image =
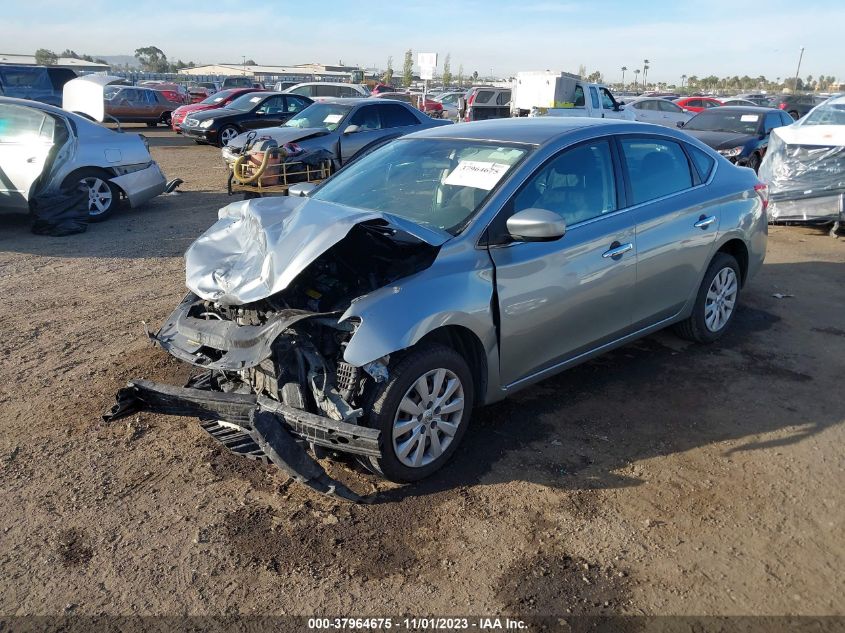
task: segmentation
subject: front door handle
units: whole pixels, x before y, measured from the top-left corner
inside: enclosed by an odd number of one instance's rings
[[[692,225],[696,228],[699,228],[703,230],[706,229],[716,221],[716,216],[708,216],[706,217],[702,215],[697,222]]]
[[[618,259],[625,253],[633,249],[633,244],[631,243],[620,244],[619,242],[614,242],[609,250],[605,251],[602,255],[603,258],[607,258]]]

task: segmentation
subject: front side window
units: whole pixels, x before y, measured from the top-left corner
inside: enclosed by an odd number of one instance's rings
[[[513,200],[513,213],[529,208],[540,208],[555,212],[562,217],[568,226],[598,217],[617,209],[617,195],[610,147],[607,140],[596,140],[567,150],[541,168],[523,187]]]
[[[626,138],[621,140],[623,159],[628,171],[633,197],[632,204],[639,204],[690,188],[693,183],[689,163],[683,150],[679,144],[673,141],[653,139]]]
[[[274,96],[265,100],[256,111],[256,114],[278,114],[284,111],[283,97],[279,96]]]
[[[512,169],[528,152],[525,147],[484,142],[443,139],[402,139],[392,142],[351,163],[320,187],[313,195],[314,199],[373,211],[389,213],[421,225],[447,231],[455,236],[461,232],[493,189],[507,178]]]
[[[326,85],[316,85],[313,91],[315,96],[320,97],[339,97],[343,96],[341,92],[340,87],[336,86]]]
[[[601,88],[600,92],[601,92],[602,105],[604,109],[608,109],[611,110],[615,108],[616,104],[613,99],[609,92],[606,88]]]
[[[360,131],[369,131],[381,129],[381,125],[378,107],[373,105],[363,107],[353,114],[349,122],[350,125],[357,125]]]
[[[677,114],[682,113],[682,109],[677,105],[666,100],[660,100],[658,103],[658,109],[665,112],[669,112]]]
[[[312,96],[311,86],[301,86],[291,90],[290,93],[302,96]]]

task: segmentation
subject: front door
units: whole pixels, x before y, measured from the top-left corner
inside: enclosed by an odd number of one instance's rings
[[[253,112],[253,117],[243,122],[242,126],[248,129],[259,129],[267,127],[274,127],[280,125],[290,117],[286,114],[284,96],[280,95],[276,95],[265,99]]]
[[[490,253],[495,266],[501,330],[500,369],[503,384],[511,384],[625,335],[630,330],[636,273],[637,251],[635,227],[630,215],[620,209],[611,143],[606,138],[587,142],[566,150],[540,168],[504,208],[491,227]],[[561,214],[567,225],[566,235],[553,242],[510,242],[506,230],[506,217],[526,208],[542,208]]]
[[[376,104],[361,107],[350,116],[348,122],[341,135],[340,144],[341,161],[343,165],[363,148],[385,136],[382,126],[379,110],[380,106]]]
[[[0,104],[0,209],[6,210],[27,209],[32,187],[42,172],[52,148],[56,122],[52,117],[36,109],[16,105]]]

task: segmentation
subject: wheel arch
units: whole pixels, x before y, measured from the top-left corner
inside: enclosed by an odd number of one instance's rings
[[[738,238],[733,238],[728,240],[719,247],[714,255],[717,253],[725,253],[734,257],[740,268],[741,278],[741,282],[744,287],[747,278],[749,266],[749,253],[748,248],[744,241]]]
[[[460,325],[447,325],[435,329],[429,332],[418,341],[415,346],[431,343],[440,343],[453,349],[463,357],[469,367],[474,383],[474,404],[480,403],[484,398],[487,388],[488,374],[487,365],[487,357],[482,342],[472,330]]]
[[[112,180],[118,175],[114,168],[95,165],[90,165],[83,167],[77,168],[67,174],[62,180],[62,185],[73,178],[74,179],[79,179],[83,173],[98,172],[113,186],[118,190],[123,198],[127,197],[126,192],[116,183]]]

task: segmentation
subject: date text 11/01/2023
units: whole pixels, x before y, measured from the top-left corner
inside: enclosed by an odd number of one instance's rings
[[[458,617],[419,617],[381,618],[373,617],[367,618],[340,617],[336,618],[309,618],[307,624],[308,630],[388,630],[392,629],[403,630],[443,630],[447,631],[468,630],[488,631],[499,630],[523,630],[528,628],[527,623],[520,619],[503,617],[478,617],[474,618]]]

